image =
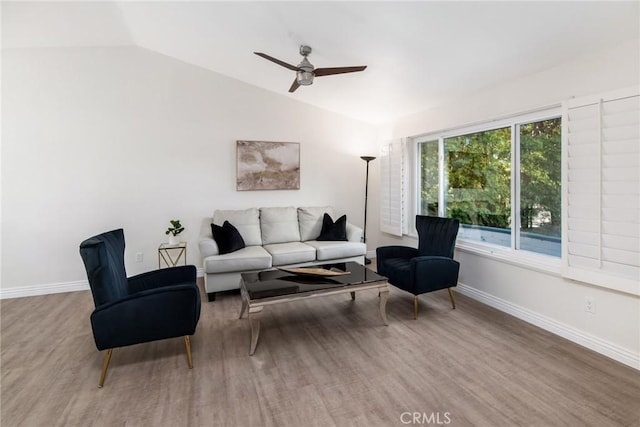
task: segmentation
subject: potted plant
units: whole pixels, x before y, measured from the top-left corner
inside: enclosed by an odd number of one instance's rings
[[[179,239],[178,235],[183,231],[184,231],[184,227],[181,225],[180,220],[170,220],[171,227],[166,230],[165,235],[169,235],[169,244],[173,245],[177,245],[179,243]]]

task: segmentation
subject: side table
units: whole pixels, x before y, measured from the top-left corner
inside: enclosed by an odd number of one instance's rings
[[[180,242],[182,243],[175,244],[163,243],[159,245],[158,250],[158,268],[163,268],[163,262],[165,267],[175,267],[182,262],[185,265],[187,265],[187,242]]]

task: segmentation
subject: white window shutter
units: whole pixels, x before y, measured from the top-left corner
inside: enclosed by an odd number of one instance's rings
[[[563,110],[563,156],[565,160],[563,174],[563,273],[565,277],[618,290],[640,296],[640,90],[635,87],[595,97],[576,99],[565,102]]]
[[[380,168],[381,172],[380,185],[380,199],[381,203],[380,212],[380,223],[381,231],[398,236],[402,236],[404,230],[405,190],[405,145],[404,139],[393,141],[382,146],[380,157]]]

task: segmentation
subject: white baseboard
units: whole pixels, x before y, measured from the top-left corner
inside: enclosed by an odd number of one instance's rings
[[[598,337],[588,334],[573,327],[557,321],[553,319],[530,310],[464,284],[459,283],[456,289],[462,294],[520,319],[553,333],[635,369],[640,370],[640,355],[620,346],[613,344]]]
[[[6,299],[44,295],[69,292],[81,291],[90,289],[87,280],[83,281],[80,281],[48,284],[23,287],[19,287],[3,289],[0,289],[0,299]]]
[[[6,299],[44,295],[51,294],[70,292],[89,290],[89,286],[88,281],[84,280],[85,281],[79,281],[58,283],[38,285],[23,287],[19,287],[3,289],[0,288],[0,299]],[[204,270],[201,268],[197,268],[197,277],[204,277]]]

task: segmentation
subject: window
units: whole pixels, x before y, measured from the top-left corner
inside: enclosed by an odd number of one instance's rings
[[[420,181],[420,212],[424,215],[438,216],[439,196],[439,169],[438,140],[433,141],[428,141],[420,144],[421,180]]]
[[[456,218],[461,222],[459,237],[465,240],[560,257],[561,253],[561,120],[557,117],[548,118],[548,112],[545,117],[539,113],[535,120],[516,120],[504,121],[501,126],[481,128],[471,132],[449,132],[418,139],[419,165],[419,181],[418,212],[424,215],[437,215]]]
[[[507,127],[444,139],[444,161],[445,183],[444,216],[459,219],[463,226],[460,231],[460,237],[509,247],[511,243],[510,221],[511,213],[511,157],[510,153],[511,129]]]
[[[560,118],[556,118],[518,125],[520,178],[519,183],[520,221],[517,247],[524,250],[542,253],[559,257],[561,252],[561,122]]]

